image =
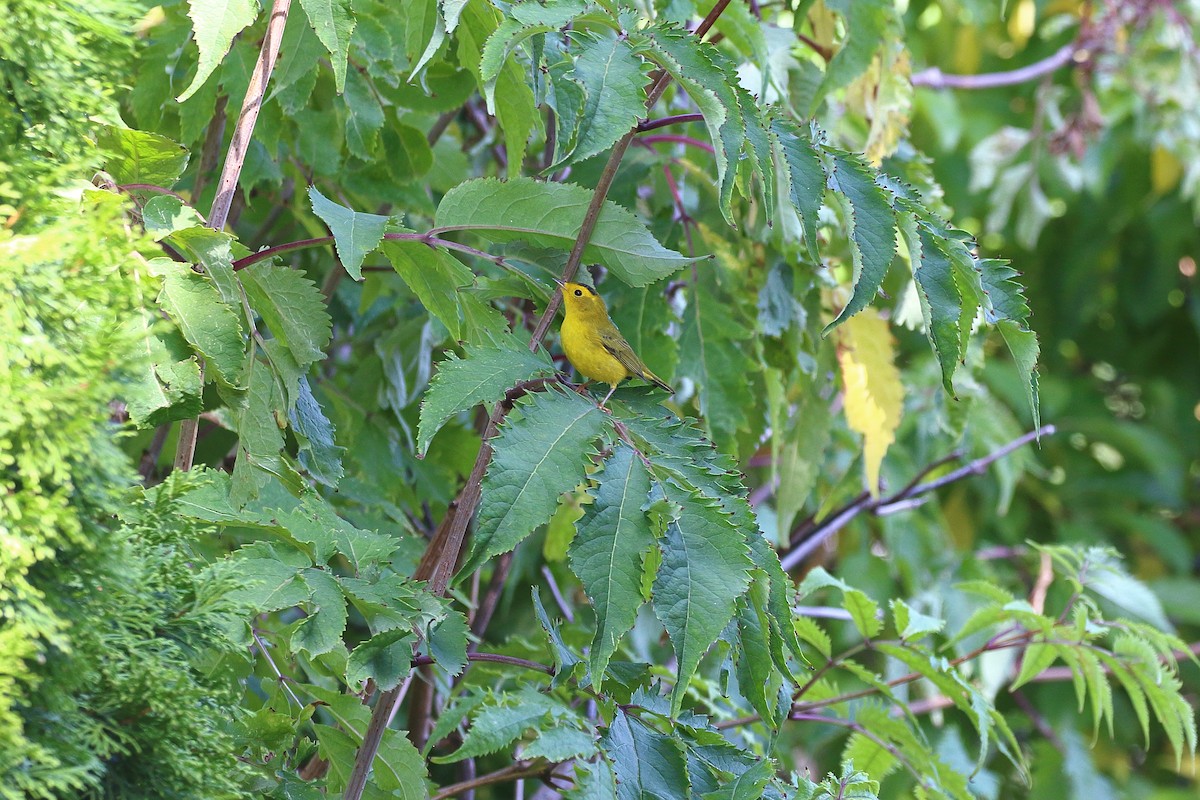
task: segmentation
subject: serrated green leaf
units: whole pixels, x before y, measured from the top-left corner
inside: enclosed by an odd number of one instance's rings
[[[733,66],[725,55],[709,43],[698,42],[688,30],[672,25],[659,24],[644,29],[630,38],[638,51],[650,58],[667,72],[682,87],[701,112],[713,143],[721,211],[728,223],[736,227],[731,205],[737,163],[746,137],[746,128],[734,88],[738,84]]]
[[[365,161],[373,161],[385,119],[384,110],[371,86],[367,77],[357,70],[353,70],[347,77],[343,96],[347,113],[345,123],[346,147],[351,154]]]
[[[504,397],[506,391],[521,382],[554,374],[554,366],[541,348],[535,353],[514,337],[503,337],[489,345],[466,348],[465,357],[460,359],[450,351],[439,365],[422,402],[418,427],[417,452],[424,456],[434,436],[451,417],[482,403],[488,406]]]
[[[452,609],[446,616],[432,627],[428,636],[429,651],[436,663],[451,675],[459,675],[467,664],[467,652],[469,628],[466,620],[462,613]]]
[[[591,191],[571,184],[538,182],[525,177],[502,182],[491,178],[465,181],[448,192],[439,204],[435,221],[436,226],[467,229],[497,241],[525,241],[532,244],[569,250],[577,237],[587,207],[594,195]],[[585,260],[601,263],[630,286],[643,286],[672,274],[692,260],[662,246],[631,212],[607,200],[583,256]]]
[[[575,487],[584,480],[586,466],[595,441],[606,427],[607,419],[594,404],[573,393],[551,390],[527,395],[518,402],[519,415],[511,412],[492,444],[495,454],[481,487],[482,498],[473,539],[473,550],[461,572],[468,575],[491,557],[510,550],[552,516],[560,494]]]
[[[336,445],[333,426],[313,394],[307,378],[300,378],[296,398],[288,417],[298,444],[298,456],[301,463],[312,477],[325,485],[335,488],[344,474],[342,458],[346,448]]]
[[[118,184],[144,183],[170,187],[186,167],[189,157],[188,151],[181,145],[163,136],[153,133],[112,126],[101,126],[97,133],[97,149],[105,155],[104,168]]]
[[[574,728],[559,725],[541,730],[535,740],[524,748],[521,755],[523,759],[544,758],[553,763],[568,761],[572,759],[589,757],[597,753],[597,745],[594,735]]]
[[[776,119],[770,125],[776,160],[788,187],[788,195],[792,204],[802,221],[809,257],[815,265],[821,263],[817,245],[817,231],[819,212],[822,205],[827,181],[827,177],[816,148],[810,137],[796,123],[786,119]]]
[[[483,708],[475,718],[460,748],[448,756],[433,758],[435,763],[451,763],[496,752],[506,747],[531,728],[542,729],[541,721],[558,705],[555,701],[528,688],[513,700],[517,703],[512,706],[491,704]]]
[[[246,389],[246,344],[240,313],[225,303],[212,280],[181,264],[174,264],[164,276],[158,303],[173,319],[188,342],[202,355],[221,381],[236,389]]]
[[[315,186],[309,186],[309,195],[314,212],[326,223],[334,237],[338,255],[346,271],[356,280],[362,280],[361,267],[365,256],[377,248],[383,237],[389,217],[354,211],[325,198]]]
[[[894,4],[881,0],[830,0],[827,6],[841,15],[845,22],[845,36],[833,58],[829,61],[821,88],[821,97],[846,86],[865,71],[882,43],[894,36],[899,27]]]
[[[855,626],[865,638],[871,639],[877,636],[882,629],[883,623],[878,614],[879,608],[877,603],[864,592],[853,588],[848,588],[843,591],[843,607],[848,611]]]
[[[663,560],[654,583],[653,600],[656,615],[665,627],[677,657],[677,679],[672,696],[672,711],[677,713],[690,680],[702,656],[717,639],[734,614],[734,602],[747,588],[751,565],[745,535],[734,526],[718,506],[697,497],[671,496],[680,506],[679,517],[667,524],[665,534],[659,542]]]
[[[496,81],[510,54],[523,42],[536,35],[554,32],[568,25],[573,18],[584,12],[587,6],[582,0],[554,0],[544,3],[528,1],[510,6],[508,13],[512,16],[501,22],[485,43],[479,61],[479,68],[483,84],[483,92],[489,113],[495,113],[495,99]],[[528,14],[527,8],[533,12]]]
[[[308,19],[307,14],[289,13],[280,46],[278,61],[271,77],[269,101],[278,97],[286,112],[293,113],[299,109],[284,101],[285,97],[290,100],[293,93],[280,97],[281,93],[303,80],[314,80],[319,60],[325,50]],[[304,100],[308,99],[311,89],[309,94],[304,94]]]
[[[828,660],[831,656],[832,644],[828,633],[822,629],[816,621],[809,617],[801,615],[794,615],[793,622],[793,628],[800,639],[816,648],[821,655]]]
[[[904,601],[898,598],[893,598],[889,602],[894,618],[896,629],[902,639],[919,638],[928,634],[940,632],[945,627],[945,621],[917,611],[913,609]]]
[[[960,325],[964,320],[962,299],[953,274],[953,264],[931,233],[920,227],[916,241],[910,239],[908,245],[923,318],[928,339],[941,368],[943,385],[948,393],[954,394],[952,379],[962,355],[960,344],[962,340]],[[902,224],[902,230],[907,230],[907,226]]]
[[[621,444],[614,449],[602,472],[595,476],[600,484],[590,492],[595,499],[584,519],[578,525],[578,531],[569,551],[570,564],[592,603],[596,618],[596,627],[589,662],[593,685],[599,690],[610,658],[616,650],[619,640],[632,626],[642,602],[641,590],[643,556],[655,544],[649,521],[643,511],[650,490],[650,477],[645,465],[629,446]]]
[[[850,212],[846,221],[849,229],[854,270],[854,286],[849,300],[835,319],[824,329],[824,335],[867,306],[879,290],[896,250],[896,218],[885,191],[876,184],[869,168],[860,158],[847,153],[833,152],[832,159],[834,170],[830,180],[833,189],[844,197],[849,204]]]
[[[565,163],[582,161],[607,150],[634,127],[645,112],[645,87],[648,81],[642,62],[635,55],[627,39],[608,29],[600,33],[577,33],[573,37],[577,53],[573,69],[568,77],[583,87],[583,101],[577,122],[572,125],[574,140],[572,149],[556,162],[552,168],[560,167]]]
[[[619,708],[611,724],[602,739],[602,747],[612,765],[616,778],[616,795],[619,800],[644,800],[648,798],[667,798],[687,796],[690,784],[683,752],[679,740],[662,734],[649,727],[639,719]]]
[[[745,129],[745,155],[749,160],[752,175],[760,181],[767,227],[774,225],[776,189],[775,181],[776,175],[772,153],[772,142],[768,127],[769,123],[766,115],[766,111],[746,89],[739,86],[735,89]]]
[[[240,573],[245,576],[241,586],[230,592],[230,601],[260,614],[300,605],[310,597],[310,591],[295,567],[272,558],[241,558],[235,554],[233,558]]]
[[[615,779],[611,767],[606,759],[602,757],[593,762],[581,760],[576,762],[574,777],[575,787],[564,796],[574,800],[617,800]]]
[[[752,583],[748,592],[737,600],[735,617],[737,638],[734,654],[738,688],[766,723],[772,727],[778,726],[776,695],[779,687],[773,658],[769,658],[771,628],[765,612],[766,591],[765,580]]]
[[[311,593],[308,603],[308,615],[294,631],[291,642],[293,652],[303,650],[314,656],[329,652],[340,645],[347,620],[347,607],[345,598],[336,578],[325,570],[313,568],[304,571],[303,578]]]
[[[411,670],[411,662],[413,638],[411,632],[401,629],[379,633],[363,642],[351,651],[347,664],[346,683],[356,691],[361,690],[361,684],[370,677],[381,691],[387,691],[398,686]]]
[[[704,800],[759,800],[764,797],[764,790],[775,775],[774,765],[770,759],[763,759],[738,774],[724,786],[717,790],[703,795]]]
[[[530,593],[536,616],[554,654],[554,661],[555,671],[551,685],[555,687],[562,685],[572,676],[575,666],[581,662],[581,657],[567,646],[557,625],[550,620],[543,605],[538,588],[534,587]]]
[[[124,398],[131,421],[139,427],[152,427],[173,421],[197,416],[202,410],[202,382],[198,362],[184,338],[169,322],[145,309],[132,315],[129,325],[136,330],[142,356],[126,385]]]
[[[193,38],[199,50],[196,73],[190,85],[176,100],[181,103],[193,95],[208,79],[228,52],[235,36],[254,21],[260,8],[255,0],[188,0],[188,15],[193,21]]]
[[[316,285],[301,272],[261,261],[241,271],[240,277],[252,307],[263,319],[271,333],[286,345],[299,368],[305,372],[312,363],[322,360],[332,335],[331,322],[324,299]]]
[[[465,303],[468,296],[463,294],[462,289],[472,284],[475,275],[465,265],[440,249],[434,249],[418,242],[392,239],[383,243],[382,250],[397,272],[429,312],[439,319],[456,340],[461,338],[460,305],[465,310]]]
[[[1034,429],[1041,428],[1039,390],[1037,362],[1040,351],[1036,333],[1029,330],[1024,330],[1015,322],[1008,320],[1001,320],[997,325],[1012,356],[1022,379],[1033,420]]]
[[[722,299],[712,279],[703,279],[693,289],[684,317],[680,340],[680,362],[677,373],[696,382],[700,408],[714,441],[727,452],[732,449],[737,432],[749,426],[746,398],[749,394],[749,376],[755,369],[749,356],[736,343],[750,336],[750,330],[734,315],[732,305]]]
[[[301,0],[301,4],[317,37],[330,55],[330,62],[334,71],[336,89],[339,94],[343,91],[347,75],[347,65],[349,44],[356,24],[348,0]]]
[[[154,237],[155,241],[159,241],[173,233],[202,224],[202,220],[198,212],[179,198],[169,195],[157,195],[147,200],[142,209],[142,221],[146,231]]]

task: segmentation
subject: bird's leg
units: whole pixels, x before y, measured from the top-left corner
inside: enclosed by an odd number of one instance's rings
[[[585,379],[583,382],[577,385],[573,386],[574,391],[575,391],[582,396],[586,396],[587,393],[586,388],[589,384],[591,380]]]
[[[609,391],[600,404],[600,408],[606,410],[605,406],[607,402],[611,397],[617,387],[617,384],[613,384]]]

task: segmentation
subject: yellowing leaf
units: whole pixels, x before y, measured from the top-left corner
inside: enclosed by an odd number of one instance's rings
[[[906,48],[898,41],[885,46],[873,58],[870,66],[847,90],[847,105],[859,111],[871,122],[863,152],[871,166],[879,167],[883,159],[893,154],[901,138],[907,132],[913,93],[911,79],[911,58]]]
[[[902,411],[903,389],[898,371],[894,363],[894,340],[887,321],[873,309],[868,308],[843,323],[839,331],[838,358],[841,366],[844,386],[846,418],[850,428],[864,435],[864,462],[867,485],[873,496],[878,496],[880,464],[889,446],[894,442]]]
[[[1159,195],[1167,194],[1177,186],[1183,173],[1183,165],[1174,154],[1160,145],[1156,145],[1151,153],[1151,179],[1153,191]]]

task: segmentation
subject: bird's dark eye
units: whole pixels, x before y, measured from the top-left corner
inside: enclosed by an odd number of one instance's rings
[[[575,296],[580,297],[583,295],[583,291],[579,289],[577,289],[573,292]]]

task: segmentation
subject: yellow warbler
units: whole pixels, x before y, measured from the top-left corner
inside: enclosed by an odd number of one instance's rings
[[[648,369],[610,319],[604,301],[592,287],[578,283],[558,282],[562,290],[565,317],[561,327],[561,339],[564,352],[573,366],[588,379],[611,384],[611,389],[600,404],[603,408],[620,382],[627,378],[638,378],[654,384],[669,392],[675,391]]]

